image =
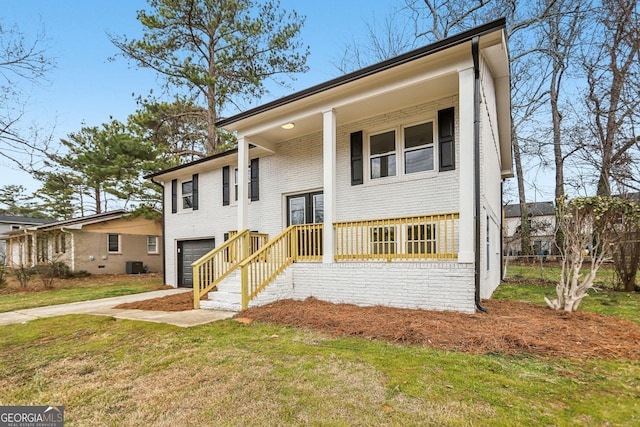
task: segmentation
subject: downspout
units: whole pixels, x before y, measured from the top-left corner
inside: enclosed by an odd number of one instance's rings
[[[167,284],[166,277],[166,256],[165,234],[166,236],[165,229],[165,186],[156,181],[151,177],[151,183],[155,184],[161,188],[162,194],[162,223],[161,227],[162,233],[162,239],[161,237],[162,243],[161,245],[162,249],[162,260],[163,280],[163,284]]]
[[[472,40],[472,53],[474,68],[474,127],[473,131],[474,135],[474,193],[475,203],[474,202],[475,223],[475,304],[478,310],[487,313],[487,308],[481,305],[480,290],[480,261],[480,251],[481,245],[480,238],[481,234],[480,207],[480,110],[479,106],[480,98],[480,79],[479,56],[479,36],[474,36]]]

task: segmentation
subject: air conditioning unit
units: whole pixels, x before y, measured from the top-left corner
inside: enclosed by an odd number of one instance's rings
[[[141,261],[127,261],[126,264],[126,273],[129,274],[141,274],[144,272],[143,267],[143,262]]]

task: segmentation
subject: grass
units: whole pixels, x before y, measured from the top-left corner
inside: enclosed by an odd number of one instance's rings
[[[89,316],[74,315],[0,327],[0,404],[65,404],[66,425],[460,425],[637,425],[640,421],[640,362],[623,361],[608,362],[593,360],[582,363],[533,357],[508,357],[497,354],[477,356],[356,339],[338,339],[288,327],[256,323],[245,326],[231,320],[185,329],[165,325]]]
[[[100,277],[96,276],[85,277],[80,285],[77,280],[67,281],[59,279],[56,283],[56,288],[49,290],[14,290],[9,293],[0,294],[0,312],[6,312],[10,311],[59,304],[90,300],[138,293],[161,289],[162,285],[162,279],[154,276],[133,281],[117,276]]]
[[[636,292],[632,293],[612,290],[612,270],[601,270],[596,279],[596,289],[589,290],[589,296],[584,299],[580,306],[581,309],[603,314],[617,316],[630,320],[640,325],[640,293]],[[502,283],[492,297],[498,299],[508,299],[527,302],[540,305],[545,305],[544,296],[551,298],[556,296],[555,284],[559,281],[560,273],[560,267],[551,266],[543,268],[543,277],[547,285]],[[540,278],[540,268],[529,266],[510,266],[508,271],[511,278],[515,277],[534,280]]]
[[[71,315],[0,327],[0,405],[65,405],[65,426],[101,425],[156,426],[194,425],[247,426],[277,425],[352,426],[388,425],[465,426],[533,426],[542,425],[575,426],[640,426],[640,361],[570,360],[497,354],[474,355],[350,338],[336,338],[306,330],[256,322],[246,325],[230,320],[185,329],[163,324],[120,320],[99,316]],[[613,292],[605,298],[601,293],[585,300],[585,309],[630,318],[640,310],[639,296]],[[542,294],[554,291],[552,286],[502,284],[495,297],[540,302]]]

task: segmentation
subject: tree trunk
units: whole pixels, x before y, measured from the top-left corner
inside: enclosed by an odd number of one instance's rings
[[[515,134],[515,130],[512,130],[513,134],[513,139],[512,137],[514,159],[516,170],[516,174],[518,189],[519,200],[521,219],[521,250],[524,255],[531,255],[530,231],[527,205],[526,204],[526,199],[520,149],[518,140]]]
[[[99,187],[95,187],[94,189],[95,201],[95,213],[98,214],[102,213],[101,206],[101,198],[100,189]]]

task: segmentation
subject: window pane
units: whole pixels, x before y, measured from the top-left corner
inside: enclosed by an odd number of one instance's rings
[[[395,151],[395,131],[392,131],[381,134],[371,136],[370,141],[370,154],[374,155],[387,153]]]
[[[373,227],[371,230],[371,252],[374,254],[395,254],[395,227]]]
[[[433,144],[433,122],[422,124],[405,128],[404,130],[405,138],[405,148],[409,148],[416,147],[424,145]]]
[[[192,181],[182,182],[182,192],[183,194],[192,193]]]
[[[424,148],[405,152],[405,173],[411,173],[430,170],[433,170],[433,147],[426,147]]]
[[[372,158],[371,161],[371,178],[380,178],[381,176],[381,167],[380,162],[381,164],[381,160],[378,156],[378,158]]]
[[[318,195],[314,195],[313,197],[314,209],[314,222],[317,223],[322,223],[324,220],[324,211],[323,196],[324,195],[320,194]]]
[[[155,236],[148,236],[148,252],[153,253],[157,252],[157,237]]]
[[[306,222],[305,217],[305,197],[298,197],[294,198],[291,198],[289,202],[290,216],[290,225],[303,224]]]
[[[371,177],[372,179],[396,175],[396,158],[395,154],[391,154],[393,155],[382,156],[371,159]]]
[[[190,195],[188,196],[184,196],[183,199],[183,208],[186,209],[192,208],[192,196]]]
[[[119,241],[118,237],[120,237],[116,234],[109,234],[108,237],[108,251],[111,252],[119,252]]]
[[[394,155],[390,155],[386,157],[388,157],[387,166],[387,174],[384,176],[395,176],[396,174],[396,156]]]

